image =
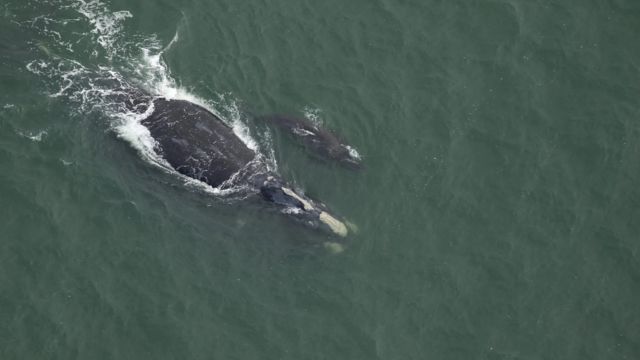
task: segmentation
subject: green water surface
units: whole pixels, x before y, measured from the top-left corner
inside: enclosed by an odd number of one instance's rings
[[[636,0],[450,0],[249,1],[231,0],[0,0],[0,359],[243,359],[640,359],[640,3]],[[131,145],[116,136],[105,113],[82,111],[68,94],[52,97],[65,83],[64,77],[31,72],[27,66],[41,61],[53,67],[60,56],[91,68],[108,67],[126,75],[142,54],[134,47],[109,59],[89,18],[78,11],[79,5],[92,3],[107,13],[129,11],[112,40],[116,44],[153,38],[163,45],[180,36],[161,57],[177,84],[200,98],[236,104],[243,114],[312,112],[356,147],[366,167],[358,173],[314,158],[290,138],[274,132],[271,144],[281,174],[358,226],[359,232],[348,237],[345,252],[335,256],[321,246],[328,238],[250,200],[229,202],[195,191],[142,159]]]

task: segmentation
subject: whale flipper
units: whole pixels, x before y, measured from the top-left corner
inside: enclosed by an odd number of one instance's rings
[[[316,154],[329,159],[337,161],[341,164],[353,169],[358,169],[361,165],[361,159],[355,150],[348,145],[332,132],[318,126],[306,118],[282,115],[259,116],[257,119],[276,126],[287,131],[298,139],[309,149]]]

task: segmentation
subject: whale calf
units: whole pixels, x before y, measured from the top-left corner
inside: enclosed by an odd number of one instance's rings
[[[332,233],[343,237],[348,234],[348,229],[343,222],[331,214],[325,205],[297,192],[276,173],[268,169],[263,157],[251,149],[239,138],[235,134],[232,129],[217,116],[202,106],[187,101],[162,98],[154,98],[152,113],[140,122],[146,127],[155,141],[155,151],[171,165],[177,172],[215,187],[223,188],[238,185],[248,186],[260,194],[264,200],[279,208],[285,213],[301,221],[310,227],[325,229]],[[133,108],[139,105],[133,102],[126,106]]]
[[[359,169],[361,166],[361,160],[357,152],[331,131],[322,128],[305,118],[286,115],[271,115],[267,116],[259,116],[257,119],[285,130],[300,140],[304,145],[314,153],[324,158],[333,160],[351,169]]]

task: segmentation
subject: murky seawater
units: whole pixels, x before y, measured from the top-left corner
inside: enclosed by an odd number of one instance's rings
[[[0,281],[0,359],[635,359],[640,357],[640,140],[640,21],[640,4],[633,1],[325,1],[274,1],[268,2],[135,0],[0,0]],[[310,196],[321,200],[360,229],[348,238],[345,251],[335,256],[324,247],[329,235],[310,230],[267,208],[240,190],[220,191],[179,176],[153,151],[153,141],[139,122],[142,115],[129,113],[112,101],[118,83],[128,82],[150,93],[193,101],[220,115],[248,145],[265,156],[272,167]],[[252,116],[273,113],[304,115],[345,137],[365,162],[364,170],[356,172],[316,159],[289,138],[254,121]]]

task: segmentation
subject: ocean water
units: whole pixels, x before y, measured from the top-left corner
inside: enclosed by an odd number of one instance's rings
[[[0,0],[0,359],[612,359],[640,359],[640,2],[632,0],[363,1],[95,0]],[[236,196],[178,177],[152,150],[152,143],[134,114],[122,113],[108,99],[122,80],[156,94],[198,102],[220,115],[250,146],[264,154],[285,178],[360,228],[346,239],[344,252],[335,255],[321,245],[332,238],[295,223],[251,197]],[[291,139],[254,123],[253,114],[303,114],[342,135],[363,158],[364,169],[355,172],[313,157]]]

